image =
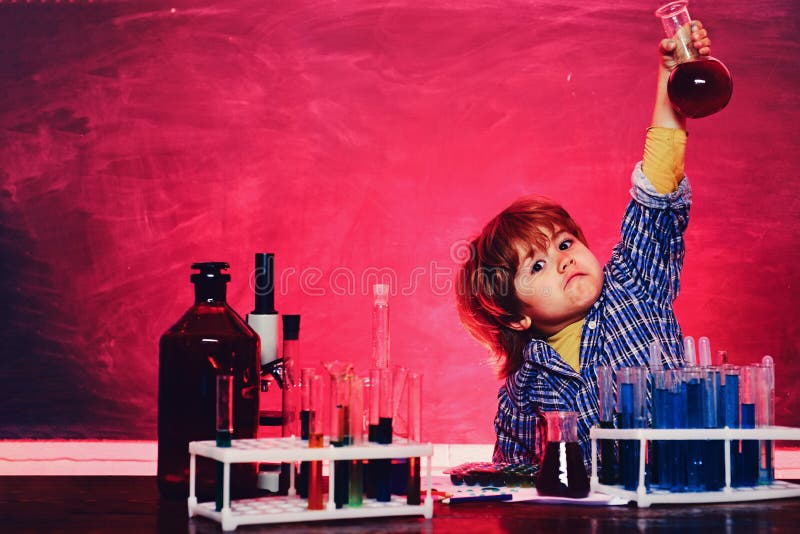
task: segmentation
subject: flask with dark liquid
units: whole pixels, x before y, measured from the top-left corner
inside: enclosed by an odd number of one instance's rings
[[[191,268],[200,271],[190,276],[195,288],[195,303],[160,339],[158,413],[158,456],[157,481],[161,495],[183,499],[189,495],[189,461],[188,442],[198,440],[212,440],[216,438],[217,375],[233,375],[232,424],[237,439],[257,437],[260,340],[258,336],[226,302],[226,287],[231,275],[221,272],[229,267],[225,262],[194,263]],[[233,464],[231,468],[231,495],[241,497],[254,493],[256,488],[256,464]],[[199,499],[214,498],[216,472],[214,460],[197,457],[196,488]]]
[[[700,56],[697,50],[692,46],[691,31],[691,19],[687,10],[688,0],[679,0],[666,3],[656,11],[656,15],[661,19],[666,35],[677,43],[674,55],[678,65],[672,70],[668,83],[668,96],[674,109],[688,118],[701,118],[722,110],[728,103],[732,94],[732,81],[729,69],[720,61],[712,57]]]
[[[544,412],[547,428],[547,443],[535,487],[539,495],[574,498],[585,498],[589,493],[590,489],[589,480],[583,460],[583,453],[577,439],[577,412],[557,412]]]

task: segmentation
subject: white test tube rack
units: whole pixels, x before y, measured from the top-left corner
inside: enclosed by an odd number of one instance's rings
[[[233,439],[230,447],[217,447],[215,440],[189,442],[190,470],[188,509],[189,517],[202,516],[220,523],[224,531],[234,530],[241,525],[290,523],[294,522],[396,516],[423,516],[428,519],[433,516],[433,499],[431,493],[431,459],[434,449],[431,443],[424,444],[402,440],[387,444],[368,443],[343,447],[331,447],[327,439],[324,448],[308,448],[308,442],[295,438]],[[406,497],[393,495],[389,502],[379,502],[374,499],[364,498],[362,506],[336,508],[334,498],[335,470],[329,467],[328,497],[324,510],[307,510],[307,500],[296,495],[294,476],[294,470],[290,470],[290,488],[287,496],[268,496],[230,501],[230,466],[234,463],[289,463],[318,460],[329,464],[335,460],[354,460],[413,458],[426,458],[425,497],[420,505],[407,504]],[[222,509],[217,512],[215,501],[199,503],[196,496],[196,459],[198,455],[223,463],[223,492]]]
[[[648,507],[652,504],[714,503],[752,501],[796,497],[800,496],[800,485],[776,479],[772,484],[731,487],[731,474],[730,453],[732,440],[771,440],[800,441],[800,428],[780,427],[773,426],[750,429],[731,429],[726,427],[719,429],[602,429],[594,426],[590,431],[592,468],[590,481],[592,490],[636,502],[638,507]],[[714,491],[698,491],[674,492],[646,487],[645,480],[647,442],[651,440],[724,440],[725,485],[722,489]],[[598,475],[597,454],[597,441],[602,439],[640,441],[637,490],[626,490],[623,486],[600,484]]]

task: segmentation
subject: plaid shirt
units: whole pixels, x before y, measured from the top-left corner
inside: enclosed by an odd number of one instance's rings
[[[604,279],[601,294],[586,316],[580,343],[580,373],[576,372],[543,340],[532,340],[524,349],[524,364],[504,382],[498,393],[498,410],[495,420],[496,442],[493,457],[494,462],[538,464],[546,444],[546,429],[542,412],[559,410],[578,412],[578,440],[583,450],[585,465],[590,466],[589,429],[598,421],[597,365],[610,365],[614,370],[627,366],[648,365],[650,343],[655,340],[661,342],[665,369],[681,367],[683,354],[682,335],[671,305],[679,292],[679,278],[684,256],[683,234],[687,225],[691,196],[688,180],[684,177],[676,191],[666,195],[658,194],[642,172],[639,163],[632,174],[632,197],[622,223],[621,238],[604,270]]]

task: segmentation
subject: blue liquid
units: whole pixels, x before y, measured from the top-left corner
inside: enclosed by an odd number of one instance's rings
[[[639,454],[640,448],[638,440],[620,440],[620,461],[623,485],[626,490],[636,490],[638,486]],[[634,428],[633,384],[628,384],[624,383],[620,385],[621,415],[621,428]]]
[[[724,425],[730,428],[739,428],[739,375],[725,375],[724,397],[723,401],[725,413]],[[735,486],[739,485],[739,440],[731,440],[730,447],[731,485]]]
[[[758,440],[742,440],[741,446],[739,481],[741,486],[755,486],[758,482],[758,464],[759,444]],[[741,406],[741,428],[755,428],[755,404],[743,404]]]
[[[671,473],[671,485],[669,490],[673,492],[683,492],[687,490],[686,469],[687,448],[685,441],[671,441],[670,453],[668,460]],[[686,396],[685,387],[679,392],[674,392],[670,391],[667,393],[669,410],[672,416],[670,427],[675,429],[686,428],[687,419],[686,410]]]
[[[771,485],[774,481],[773,450],[773,442],[770,440],[760,442],[759,478],[757,482],[761,485]]]
[[[688,491],[704,491],[703,474],[703,442],[696,440],[689,440],[685,442],[687,451],[687,487]],[[703,428],[703,416],[704,412],[702,395],[705,385],[703,380],[692,380],[686,384],[687,398],[687,422],[689,428]]]
[[[663,440],[653,442],[655,447],[654,462],[654,467],[653,471],[656,473],[654,484],[657,488],[664,489],[670,489],[672,485],[671,466],[669,460],[671,458],[674,442]],[[655,389],[655,398],[654,402],[656,415],[655,420],[655,427],[665,429],[670,427],[672,414],[668,404],[669,399],[667,390],[662,388]]]
[[[599,482],[606,485],[614,485],[618,483],[619,479],[617,457],[617,453],[614,440],[607,439],[605,440],[600,440],[600,453],[601,457],[600,461]],[[614,428],[614,424],[610,421],[600,421],[599,428]]]

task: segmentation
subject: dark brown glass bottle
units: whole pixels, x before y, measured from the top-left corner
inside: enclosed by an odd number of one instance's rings
[[[722,110],[728,103],[732,94],[732,81],[730,73],[725,65],[717,59],[711,58],[704,58],[684,62],[677,65],[671,73],[668,85],[668,96],[674,108],[680,113],[689,118],[702,118]]]
[[[234,439],[257,438],[259,404],[258,399],[260,344],[258,336],[226,302],[226,287],[231,275],[221,272],[229,268],[228,264],[220,262],[194,263],[191,268],[200,270],[190,276],[195,288],[195,304],[160,338],[158,414],[158,459],[157,478],[159,490],[165,497],[186,498],[189,492],[189,441],[214,440],[216,436],[216,375],[231,373],[234,377],[233,417]],[[231,471],[231,497],[244,497],[256,492],[257,464],[233,464]],[[200,500],[214,499],[215,462],[197,456],[197,476],[196,493]]]

